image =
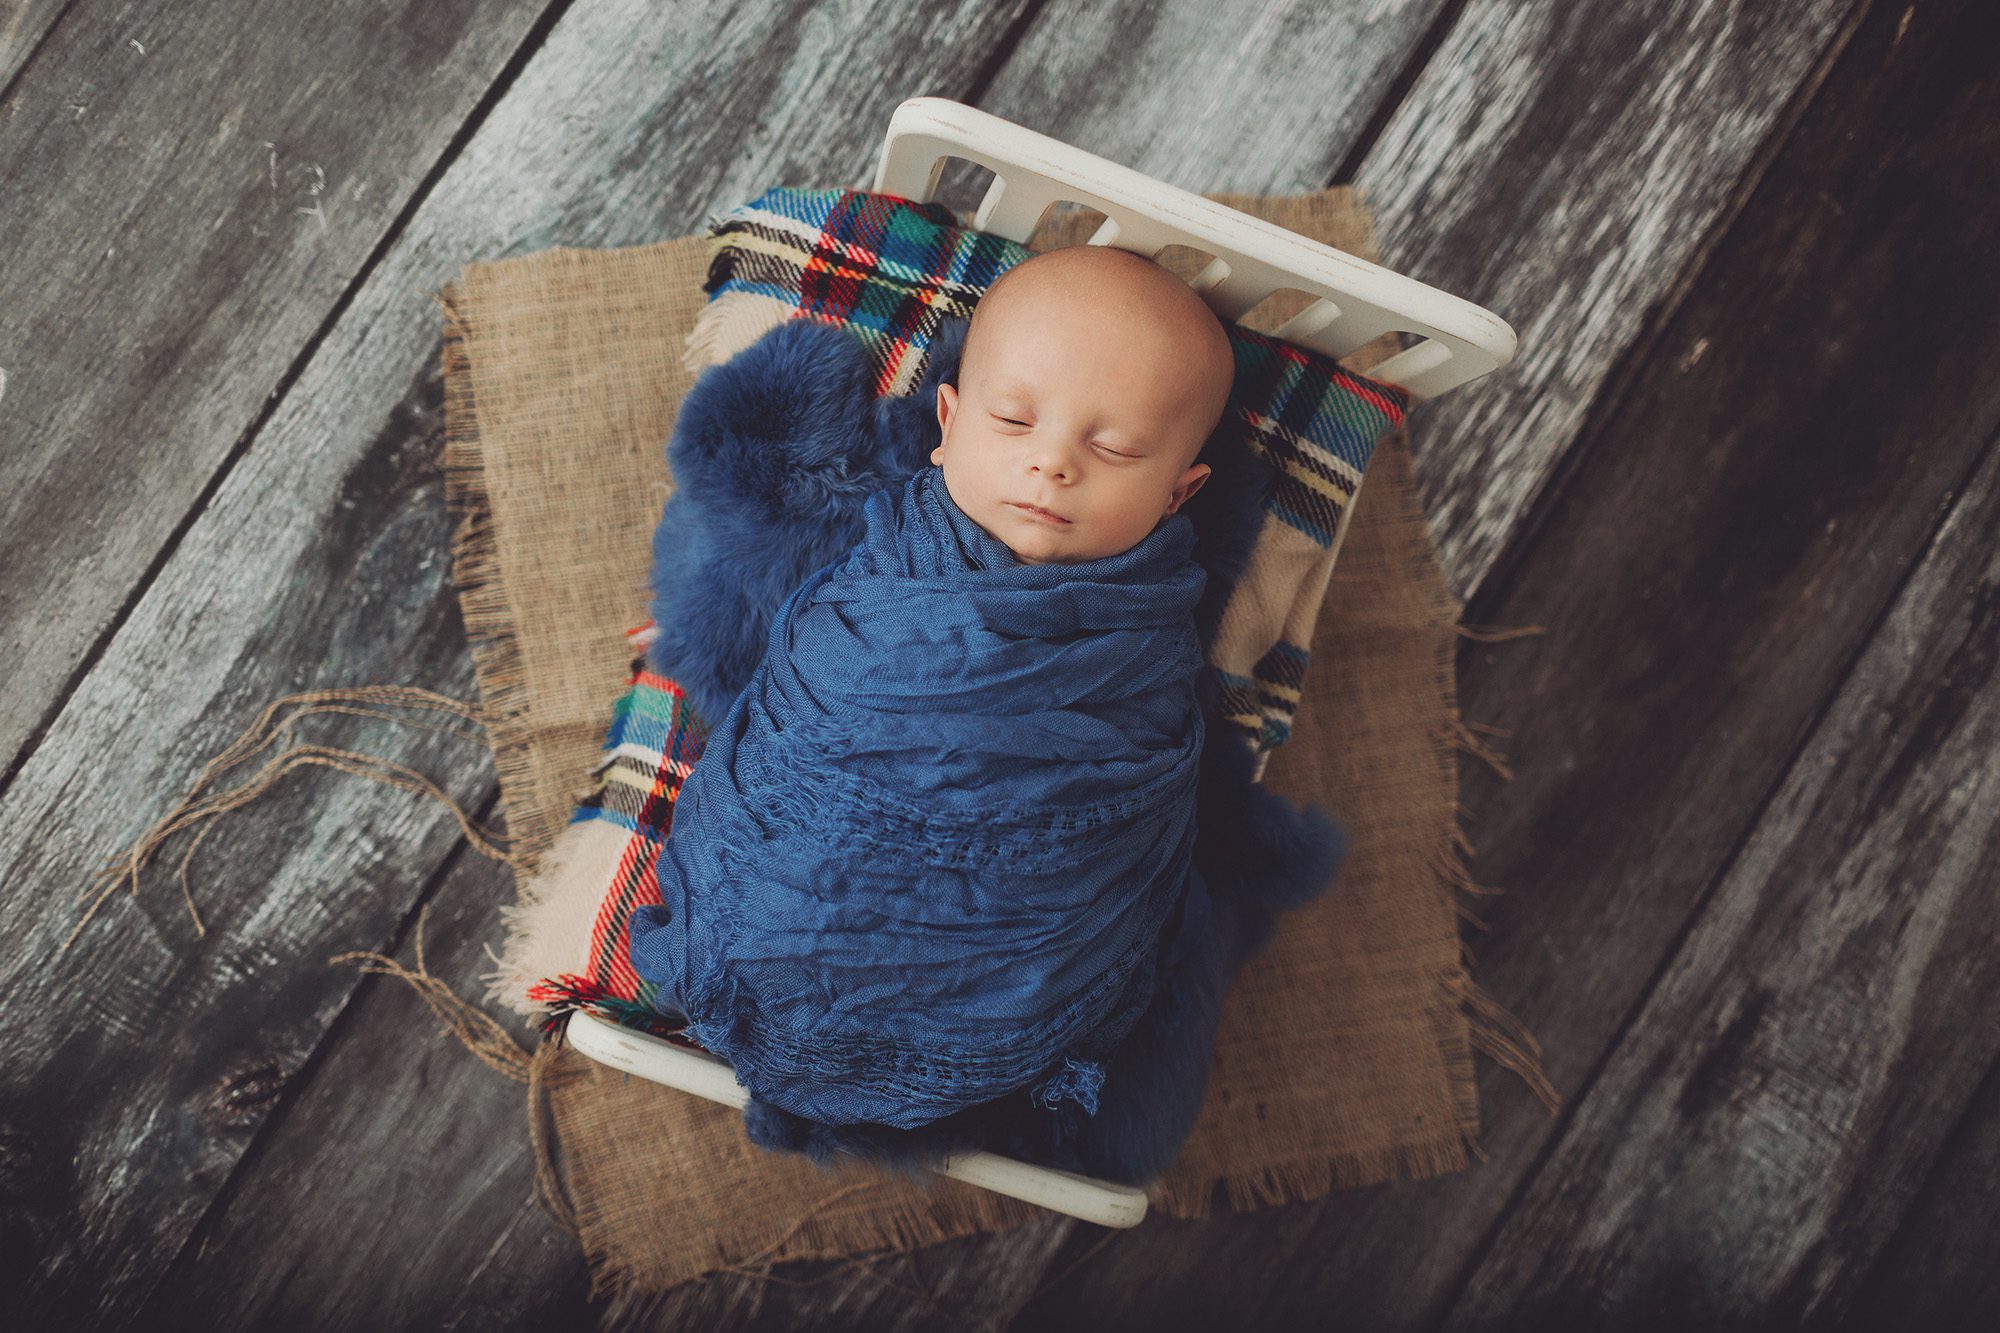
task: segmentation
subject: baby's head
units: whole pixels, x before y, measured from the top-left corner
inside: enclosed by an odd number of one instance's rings
[[[1085,244],[1038,254],[1004,273],[982,296],[966,335],[955,385],[941,383],[936,396],[942,441],[933,453],[954,504],[1025,563],[1074,563],[1130,550],[1199,489],[1210,469],[1193,461],[1225,411],[1234,376],[1234,357],[1226,330],[1204,301],[1170,271],[1132,252]]]

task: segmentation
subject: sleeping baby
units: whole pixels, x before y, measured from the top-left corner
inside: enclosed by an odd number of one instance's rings
[[[846,329],[793,319],[696,383],[669,449],[678,486],[655,541],[656,667],[685,685],[713,728],[680,793],[657,867],[662,903],[633,913],[631,963],[690,1039],[729,1061],[752,1096],[744,1117],[752,1138],[768,1147],[920,1164],[975,1147],[1127,1180],[1149,1179],[1178,1145],[1200,1104],[1221,990],[1247,947],[1233,904],[1211,902],[1193,855],[1205,731],[1194,611],[1207,580],[1183,506],[1211,473],[1198,458],[1229,404],[1235,361],[1227,333],[1205,303],[1168,270],[1128,252],[1082,245],[1031,257],[1000,276],[978,303],[950,382],[902,399],[872,399],[869,358]],[[759,570],[798,570],[813,571],[788,591],[762,589],[776,613],[732,641],[726,625],[681,617],[675,574],[719,569],[741,584],[738,610],[757,601]],[[796,521],[848,506],[859,527]],[[772,553],[808,530],[829,546]],[[908,414],[935,405],[935,429],[921,430]],[[718,519],[726,478],[734,527]]]

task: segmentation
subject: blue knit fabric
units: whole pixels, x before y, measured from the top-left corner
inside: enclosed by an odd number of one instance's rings
[[[958,509],[934,465],[868,498],[860,543],[804,580],[774,618],[765,657],[710,738],[686,783],[659,864],[663,905],[634,913],[632,963],[689,1022],[689,1036],[728,1061],[761,1101],[816,1121],[911,1127],[1024,1089],[1041,1106],[1068,1098],[1094,1111],[1107,1059],[1152,999],[1168,915],[1206,890],[1191,858],[1204,721],[1195,683],[1204,656],[1192,615],[1206,581],[1186,516],[1168,516],[1132,550],[1083,564],[1025,564]]]

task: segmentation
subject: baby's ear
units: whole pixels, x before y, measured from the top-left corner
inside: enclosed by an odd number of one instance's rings
[[[1194,464],[1187,469],[1172,493],[1167,513],[1173,514],[1202,487],[1211,471],[1207,464]]]

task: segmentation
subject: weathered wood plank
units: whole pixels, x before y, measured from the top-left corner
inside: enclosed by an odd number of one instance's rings
[[[1720,225],[1726,224],[1766,140],[1785,124],[1795,91],[1810,83],[1866,6],[1866,0],[1800,0],[1747,6],[1732,0],[1623,0],[1582,9],[1559,1],[1474,0],[1458,18],[1354,176],[1379,220],[1379,247],[1388,265],[1491,308],[1516,327],[1522,350],[1506,370],[1475,389],[1420,406],[1411,418],[1418,478],[1436,531],[1442,565],[1468,602],[1560,470],[1621,365],[1646,340],[1651,312],[1675,302],[1679,285]]]
[[[1374,7],[1366,16],[1262,0],[1207,4],[1185,0],[1150,4],[1127,2],[1042,8],[980,102],[983,109],[1193,192],[1292,193],[1324,189],[1392,88],[1397,76],[1446,6],[1442,0]]]
[[[444,1030],[415,990],[401,979],[373,974],[363,981],[339,1022],[271,1117],[225,1193],[195,1232],[137,1321],[142,1326],[172,1325],[176,1313],[196,1312],[207,1330],[307,1327],[324,1330],[443,1326],[455,1313],[467,1327],[562,1327],[578,1322],[588,1284],[582,1253],[537,1205],[524,1088],[475,1060]],[[461,844],[425,915],[423,964],[461,996],[476,996],[511,883],[506,869]],[[404,967],[417,968],[414,930],[393,952]],[[345,970],[357,965],[306,959],[299,964]]]
[[[0,92],[4,92],[8,84],[28,61],[36,48],[59,19],[70,0],[15,0],[0,17]]]
[[[1984,369],[2000,351],[2000,326],[1980,294],[2000,287],[2000,271],[1981,230],[1994,189],[1991,158],[1967,151],[1963,127],[1995,124],[2000,91],[1969,33],[1963,5],[1899,31],[1899,12],[1877,14],[1857,38],[1647,356],[1581,442],[1582,464],[1512,574],[1469,607],[1468,622],[1549,626],[1548,637],[1463,648],[1459,683],[1466,718],[1510,728],[1511,784],[1469,764],[1463,793],[1477,881],[1511,890],[1481,905],[1490,930],[1471,936],[1479,979],[1541,1038],[1557,1088],[1577,1094],[1780,776],[1787,757],[1868,637],[1935,522],[1937,506],[1974,465],[2000,412],[2000,387]],[[1453,1178],[1336,1194],[1310,1208],[1273,1210],[1196,1233],[1117,1238],[1064,1288],[1084,1318],[1222,1317],[1275,1324],[1333,1310],[1359,1328],[1429,1326],[1556,1127],[1510,1074],[1484,1067],[1479,1083],[1488,1160]],[[1256,1299],[1158,1278],[1158,1273],[1283,1270]],[[1849,333],[1865,316],[1871,330],[1950,327],[1950,340]],[[1834,337],[1773,338],[1790,328],[1840,330]],[[1054,1306],[1036,1304],[1020,1322],[1054,1316]]]
[[[438,313],[425,295],[469,260],[561,243],[602,247],[697,231],[708,214],[782,179],[865,180],[900,88],[837,89],[849,114],[828,118],[810,90],[820,69],[893,68],[932,87],[964,87],[1008,28],[1009,12],[980,5],[905,7],[886,17],[811,5],[755,11],[718,4],[661,10],[637,0],[605,0],[571,8],[381,256],[0,799],[0,866],[6,881],[72,891],[101,857],[131,840],[266,701],[293,688],[398,681],[468,698],[474,688],[446,570],[448,534],[436,476]],[[139,1306],[353,990],[357,978],[319,965],[329,953],[387,943],[458,832],[455,822],[399,793],[314,773],[204,846],[201,901],[209,932],[198,939],[160,874],[141,898],[90,923],[69,963],[118,980],[113,1005],[50,962],[80,913],[65,892],[40,895],[0,923],[0,1129],[49,1164],[4,1204],[42,1244],[24,1300],[36,1309],[118,1323]],[[461,804],[480,796],[490,772],[457,742],[372,733],[354,746],[438,774]]]
[[[198,500],[332,312],[549,0],[315,4],[260,7],[250,23],[238,4],[150,7],[137,17],[101,0],[79,0],[23,70],[0,112],[0,166],[9,254],[0,269],[0,349],[0,569],[0,658],[10,665],[0,704],[0,782],[62,699],[72,676],[122,611]]]
[[[2000,1062],[1991,1067],[1964,1117],[1936,1160],[1921,1192],[1873,1267],[1859,1281],[1846,1317],[1852,1328],[1984,1329],[2000,1304],[2000,1268],[1994,1264],[1996,1200],[2000,1200]]]
[[[1622,1321],[1643,1315],[1687,1326],[1755,1320],[1769,1328],[1839,1317],[2000,1048],[2000,951],[1992,898],[2000,855],[2000,491],[2000,440],[1996,442],[1822,722],[1814,730],[1757,829],[1507,1222],[1448,1321],[1472,1326],[1495,1317]]]
[[[5,1128],[44,1169],[7,1191],[5,1214],[32,1219],[37,1242],[21,1303],[42,1319],[123,1321],[163,1269],[359,979],[322,965],[336,949],[391,939],[428,873],[459,839],[458,824],[407,794],[314,769],[286,780],[279,794],[227,816],[226,834],[205,843],[192,873],[205,934],[198,935],[172,884],[182,836],[135,901],[115,897],[63,955],[60,946],[84,913],[77,896],[97,863],[131,841],[256,714],[258,705],[293,688],[391,679],[466,699],[475,687],[440,557],[449,534],[419,411],[404,421],[342,459],[302,449],[236,470],[211,513],[229,532],[206,556],[172,561],[0,804],[0,862],[6,881],[40,890],[0,926],[0,1056]],[[350,746],[432,774],[463,805],[494,785],[482,740],[388,734],[376,724],[348,733]],[[327,500],[305,504],[289,481]]]

